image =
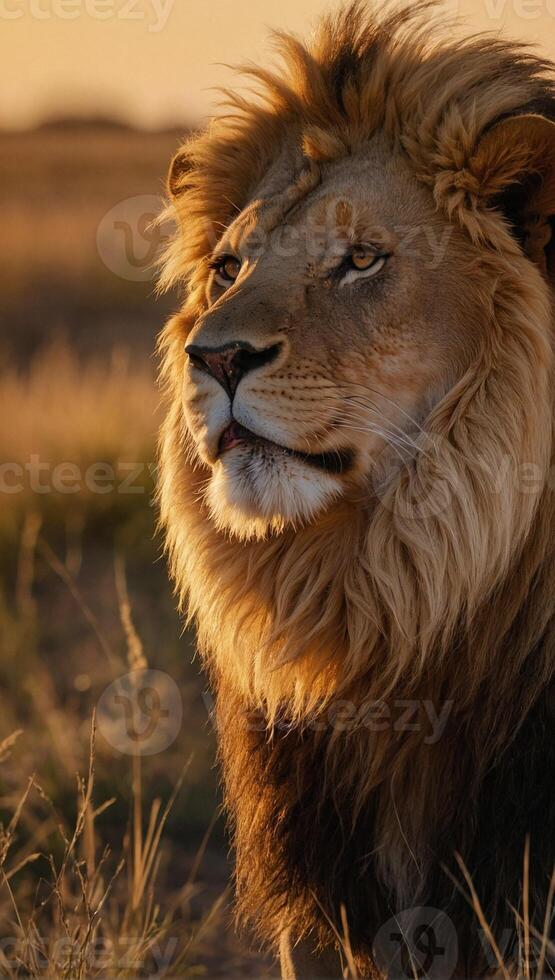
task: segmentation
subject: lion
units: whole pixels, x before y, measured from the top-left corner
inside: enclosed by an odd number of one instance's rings
[[[252,92],[228,92],[226,110],[180,148],[169,168],[169,206],[178,227],[164,259],[162,285],[183,284],[183,304],[161,334],[162,375],[169,402],[161,436],[159,502],[171,567],[183,608],[198,627],[198,643],[213,687],[226,806],[235,850],[238,918],[281,955],[283,977],[341,976],[346,962],[361,975],[479,976],[498,968],[518,970],[519,955],[545,965],[546,949],[537,946],[548,925],[554,828],[551,780],[555,771],[552,685],[554,652],[553,325],[555,178],[554,67],[526,48],[488,35],[454,40],[429,3],[373,12],[358,1],[324,20],[309,44],[283,32],[273,35],[282,60],[276,69],[248,66]]]

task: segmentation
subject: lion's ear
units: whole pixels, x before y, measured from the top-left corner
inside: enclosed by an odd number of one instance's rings
[[[174,199],[180,196],[187,188],[187,178],[193,169],[193,164],[190,155],[188,146],[183,146],[175,155],[171,161],[167,179],[167,188],[169,196]]]
[[[503,212],[523,250],[553,282],[555,273],[555,243],[552,238],[555,227],[555,123],[540,115],[527,114],[506,118],[491,128],[483,137],[472,160],[472,171],[479,181],[481,194],[491,206]]]

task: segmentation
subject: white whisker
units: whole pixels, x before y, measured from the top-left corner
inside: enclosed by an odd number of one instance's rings
[[[386,431],[390,437],[395,439],[397,445],[401,446],[408,450],[421,453],[425,455],[425,451],[409,436],[396,426],[397,432],[393,431],[388,427],[394,425],[388,420],[380,419],[380,422],[387,424],[378,426],[381,431]],[[370,431],[374,431],[369,427],[373,426],[375,431],[376,424],[371,421],[364,420],[355,415],[348,415],[344,414],[343,418],[346,422],[345,427],[361,432]]]
[[[349,385],[339,385],[336,387],[348,389],[357,388],[370,392],[374,395],[384,399],[392,405],[414,425],[420,432],[424,433],[425,431],[415,418],[409,413],[392,398],[379,390],[354,382]],[[356,395],[352,397],[361,397]]]
[[[403,463],[406,463],[406,455],[404,457],[400,450],[404,450],[406,453],[407,447],[393,438],[391,433],[389,433],[377,426],[372,426],[369,422],[366,426],[360,427],[349,424],[344,427],[346,428],[355,431],[372,433],[380,436],[399,457]]]

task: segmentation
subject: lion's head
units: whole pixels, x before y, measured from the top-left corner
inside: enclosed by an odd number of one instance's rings
[[[232,219],[219,237],[208,263],[206,285],[207,305],[188,336],[184,415],[198,455],[211,472],[206,498],[215,524],[243,538],[301,525],[316,518],[342,496],[355,504],[368,495],[368,482],[385,445],[405,455],[419,435],[421,425],[456,380],[468,369],[478,347],[483,284],[461,294],[461,283],[470,275],[477,253],[436,209],[431,193],[417,181],[409,162],[378,133],[350,154],[326,161],[307,161],[297,138],[280,148],[280,155],[253,191],[252,200]]]
[[[260,86],[251,100],[231,94],[233,109],[181,148],[170,167],[169,189],[179,229],[166,257],[165,283],[185,282],[185,303],[164,332],[165,376],[172,400],[162,439],[162,513],[178,580],[200,622],[201,642],[242,691],[272,704],[320,699],[362,674],[387,685],[448,649],[455,630],[472,621],[530,542],[546,492],[552,442],[551,216],[555,213],[555,140],[553,84],[547,66],[525,50],[486,37],[453,43],[432,35],[427,4],[373,19],[357,4],[324,25],[309,48],[290,36],[277,35],[284,70],[247,69]],[[503,633],[518,613],[518,600],[503,605]],[[541,559],[529,560],[530,577]]]

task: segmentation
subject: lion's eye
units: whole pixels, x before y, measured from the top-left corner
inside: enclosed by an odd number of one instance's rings
[[[369,245],[360,245],[353,248],[347,255],[343,263],[343,274],[341,280],[340,285],[344,285],[362,278],[368,278],[378,273],[385,263],[388,256],[373,246]]]
[[[359,271],[365,271],[372,267],[372,265],[383,256],[373,248],[361,247],[356,247],[351,251],[349,258],[351,267]]]
[[[229,255],[224,255],[219,257],[213,262],[212,267],[214,269],[216,281],[222,286],[226,288],[237,279],[241,270],[242,264],[235,256]]]

